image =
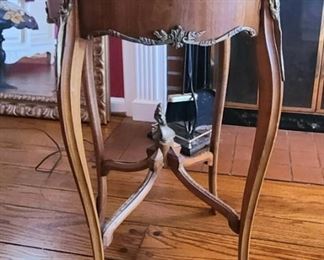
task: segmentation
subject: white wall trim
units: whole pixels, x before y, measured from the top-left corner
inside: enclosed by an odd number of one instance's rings
[[[167,46],[145,46],[138,44],[123,41],[124,86],[126,110],[127,115],[133,117],[134,120],[154,122],[154,112],[157,104],[162,103],[163,107],[166,108],[167,96]]]
[[[126,107],[125,98],[112,97],[110,98],[111,108],[111,112],[114,113],[126,113]]]
[[[160,102],[158,101],[134,100],[132,103],[132,110],[133,114],[132,116],[134,120],[139,121],[153,122],[154,120],[154,112],[157,106]]]

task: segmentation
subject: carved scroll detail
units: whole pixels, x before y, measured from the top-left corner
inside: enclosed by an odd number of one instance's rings
[[[156,31],[154,33],[159,42],[163,42],[163,43],[171,45],[176,48],[180,48],[183,47],[184,43],[195,42],[205,33],[205,31],[197,32],[188,32],[186,31],[179,25],[168,33],[164,30]]]
[[[271,14],[273,18],[274,19],[278,21],[280,20],[280,0],[269,0]]]
[[[199,40],[201,36],[205,33],[205,31],[197,32],[188,31],[184,30],[182,26],[178,25],[168,33],[163,30],[156,31],[152,34],[157,38],[155,39],[144,37],[137,38],[131,37],[111,29],[104,31],[98,31],[93,34],[93,36],[111,35],[112,36],[123,39],[128,41],[146,45],[162,45],[166,44],[171,45],[176,48],[180,48],[184,46],[184,44],[189,44],[203,46],[211,46],[220,42],[237,34],[241,32],[245,32],[249,33],[252,37],[256,36],[256,31],[249,27],[240,26],[233,29],[221,36],[217,38],[208,40]]]
[[[110,120],[110,112],[107,111],[110,107],[108,96],[107,75],[106,64],[108,63],[107,59],[108,55],[105,49],[105,39],[102,37],[98,38],[95,38],[94,41],[93,60],[94,58],[94,72],[95,82],[97,97],[99,113],[101,120],[101,122],[105,123]]]
[[[58,112],[56,102],[56,96],[54,97],[39,96],[25,95],[5,93],[0,93],[0,114],[16,116],[32,117],[41,118],[54,119],[58,118]]]

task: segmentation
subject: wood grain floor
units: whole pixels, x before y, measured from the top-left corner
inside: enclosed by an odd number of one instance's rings
[[[56,170],[51,174],[35,171],[34,167],[47,155],[56,149],[52,142],[39,129],[46,131],[63,147],[58,124],[57,122],[18,118],[0,117],[0,259],[92,259],[87,227],[78,195],[69,167],[65,152]],[[158,178],[157,184],[146,199],[119,229],[115,235],[113,244],[106,251],[107,259],[218,259],[236,259],[237,238],[229,229],[223,217],[210,215],[207,207],[182,187],[167,169]],[[266,181],[263,189],[253,232],[251,259],[324,259],[324,187],[319,185],[307,185],[284,182]],[[142,146],[150,144],[143,133],[148,126],[131,122],[126,119],[114,117],[112,122],[104,129],[105,138],[108,138],[106,148],[110,150],[110,155],[116,158],[135,160],[143,154]],[[109,177],[109,198],[108,217],[142,181],[145,173],[139,172],[134,174],[113,172]],[[222,198],[239,210],[245,181],[244,177],[221,175],[219,179],[219,193]],[[94,173],[90,130],[86,126],[84,130],[90,169]],[[193,172],[193,177],[205,185],[207,180],[205,173]],[[56,158],[50,158],[41,168],[50,170]]]

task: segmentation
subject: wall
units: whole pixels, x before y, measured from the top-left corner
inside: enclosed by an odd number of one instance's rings
[[[116,97],[123,98],[124,96],[124,88],[123,67],[122,48],[122,44],[121,40],[113,37],[109,38],[110,66],[110,79],[111,93],[111,97]]]

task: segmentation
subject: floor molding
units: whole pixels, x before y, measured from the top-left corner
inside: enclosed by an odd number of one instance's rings
[[[111,97],[111,112],[114,113],[126,113],[127,109],[126,110],[126,105],[125,98],[117,97]]]
[[[139,100],[135,99],[132,103],[133,118],[135,121],[154,122],[154,113],[158,104],[159,104],[159,101],[155,101]]]

